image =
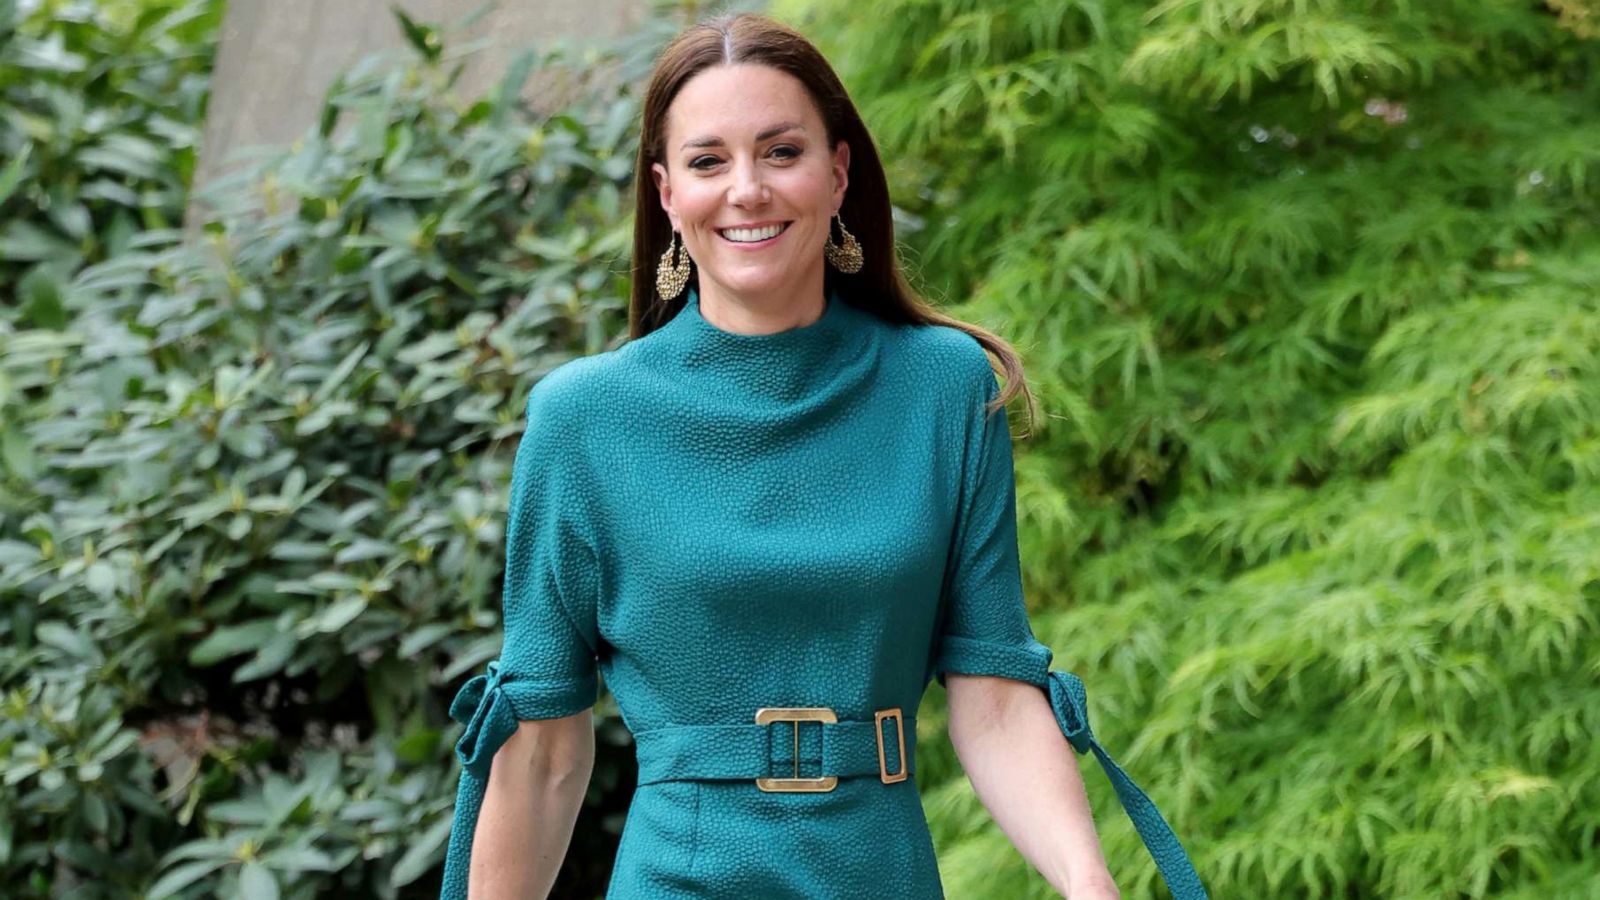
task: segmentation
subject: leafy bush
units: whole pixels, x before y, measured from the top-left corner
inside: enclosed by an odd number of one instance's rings
[[[64,282],[83,265],[116,256],[140,230],[165,228],[181,220],[194,167],[222,3],[217,0],[129,0],[36,4],[26,14],[15,0],[0,1],[0,307],[22,305],[24,321],[48,328],[62,328],[65,314],[60,302]]]
[[[1600,759],[1589,736],[1600,730],[1594,646],[1600,645],[1600,234],[1600,57],[1581,2],[1541,3],[1182,0],[1155,5],[1009,0],[881,3],[864,19],[850,2],[803,0],[779,7],[835,58],[880,142],[909,216],[927,224],[908,241],[928,279],[964,301],[954,310],[1016,340],[1050,414],[1017,462],[1023,553],[1039,635],[1088,683],[1095,730],[1168,815],[1215,894],[1228,897],[1589,897],[1600,877]],[[943,783],[926,795],[951,896],[1049,897],[1049,888],[1009,849],[951,765],[921,769]],[[1083,762],[1113,871],[1127,898],[1166,896],[1102,775]]]
[[[279,155],[210,189],[219,211],[197,242],[185,242],[176,226],[199,104],[181,91],[156,110],[163,69],[141,63],[144,46],[200,73],[216,6],[169,4],[120,25],[59,4],[26,20],[33,36],[11,39],[0,83],[22,85],[42,47],[56,46],[59,81],[7,92],[14,110],[51,102],[69,110],[72,78],[96,107],[61,122],[94,121],[100,154],[68,142],[12,158],[8,265],[41,263],[14,250],[51,226],[83,242],[23,285],[23,303],[0,305],[0,387],[5,489],[0,494],[0,669],[6,714],[0,721],[0,880],[19,896],[284,896],[436,894],[425,878],[442,858],[456,779],[446,706],[457,684],[496,652],[506,487],[528,388],[546,371],[576,354],[600,350],[624,325],[635,103],[626,68],[619,89],[592,84],[571,109],[544,118],[527,113],[518,97],[531,70],[568,61],[563,47],[521,55],[497,90],[482,99],[457,97],[458,55],[433,27],[400,18],[418,52],[401,67],[359,64],[329,93],[320,125]],[[610,854],[585,850],[616,838],[631,757],[621,723],[606,719],[592,800],[606,817],[577,836],[568,885],[592,894],[608,873]],[[29,207],[56,186],[79,183],[123,155],[156,174],[118,190],[63,187],[88,217]],[[637,67],[646,45],[581,60]],[[86,74],[119,71],[110,60],[133,60],[140,74],[119,79]],[[123,93],[150,100],[139,112],[113,113]]]

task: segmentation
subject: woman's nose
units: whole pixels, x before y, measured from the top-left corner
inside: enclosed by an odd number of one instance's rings
[[[767,193],[765,184],[758,166],[752,163],[735,166],[734,183],[730,191],[729,199],[731,203],[744,206],[757,205],[766,201]]]

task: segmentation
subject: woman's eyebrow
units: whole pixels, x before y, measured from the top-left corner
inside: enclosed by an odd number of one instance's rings
[[[784,122],[769,127],[756,134],[756,141],[760,142],[789,130],[805,130],[803,124],[796,122]],[[716,136],[704,136],[695,138],[685,142],[680,149],[720,146],[724,143],[721,138]]]

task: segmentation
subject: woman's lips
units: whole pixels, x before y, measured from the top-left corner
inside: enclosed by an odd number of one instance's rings
[[[751,242],[743,242],[730,240],[722,234],[721,230],[716,230],[717,236],[726,244],[738,249],[760,249],[771,245],[785,235],[793,223],[789,222],[784,224],[781,231],[772,237],[761,241]]]

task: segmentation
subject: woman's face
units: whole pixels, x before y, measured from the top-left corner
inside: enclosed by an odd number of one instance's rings
[[[843,140],[830,150],[821,118],[799,79],[766,65],[741,65],[706,68],[684,84],[668,109],[665,133],[665,166],[654,162],[652,169],[663,207],[699,272],[700,294],[757,298],[773,294],[822,293],[824,249],[832,216],[843,204],[850,150]],[[775,238],[751,233],[728,235],[724,229],[773,226],[785,226]]]

